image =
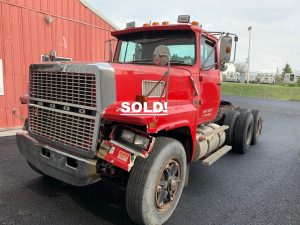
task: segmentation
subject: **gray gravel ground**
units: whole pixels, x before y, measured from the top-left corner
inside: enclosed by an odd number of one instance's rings
[[[229,153],[211,167],[204,167],[199,163],[195,163],[191,166],[189,187],[185,189],[181,200],[175,212],[167,224],[229,224],[250,224],[261,225],[265,224],[300,225],[300,219],[300,119],[300,102],[288,102],[245,97],[224,96],[224,99],[229,100],[244,107],[261,109],[264,119],[264,129],[260,142],[245,155],[240,155]],[[0,224],[56,224],[73,224],[131,224],[126,212],[125,203],[125,190],[110,183],[103,182],[84,188],[72,187],[51,179],[44,178],[32,171],[27,165],[23,157],[19,154],[14,137],[0,138]]]

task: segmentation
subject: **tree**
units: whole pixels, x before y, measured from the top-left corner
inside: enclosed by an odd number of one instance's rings
[[[287,73],[293,73],[292,70],[292,69],[288,63],[287,63],[283,69],[282,72],[283,75]]]
[[[246,72],[246,67],[247,67],[246,63],[236,63],[234,64],[236,68],[236,72],[240,72],[238,73],[243,74]]]

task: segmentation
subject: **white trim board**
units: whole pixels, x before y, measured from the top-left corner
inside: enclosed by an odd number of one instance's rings
[[[101,18],[114,28],[114,29],[119,30],[119,28],[112,22],[101,13],[93,6],[86,0],[80,0],[81,3],[86,7],[96,14],[97,16]]]
[[[3,95],[4,95],[4,83],[3,79],[4,81],[3,76],[4,78],[3,69],[3,61],[4,60],[0,59],[0,96]]]

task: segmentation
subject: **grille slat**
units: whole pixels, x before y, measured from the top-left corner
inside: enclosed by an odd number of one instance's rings
[[[32,71],[30,75],[30,97],[34,98],[45,99],[55,101],[59,101],[67,103],[81,105],[91,107],[96,107],[96,99],[95,95],[96,91],[96,80],[94,74],[69,73],[57,72]]]
[[[84,118],[78,117],[80,116],[69,115],[57,112],[53,112],[49,110],[45,109],[38,108],[34,106],[29,106],[30,124],[30,131],[43,137],[79,148],[86,150],[90,150],[93,140],[93,135],[95,120]]]
[[[62,105],[71,105],[72,107],[85,108],[96,111],[97,102],[96,95],[96,79],[94,74],[57,72],[31,71],[30,76],[30,99],[43,102],[51,102]],[[92,150],[94,139],[94,130],[96,123],[96,117],[87,116],[76,113],[70,113],[45,107],[43,107],[33,104],[29,104],[29,127],[31,132],[44,138],[77,148],[86,151]]]

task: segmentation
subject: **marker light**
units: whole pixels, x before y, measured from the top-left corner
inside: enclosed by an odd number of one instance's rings
[[[226,53],[230,53],[231,52],[231,48],[230,47],[226,47]]]
[[[130,23],[126,23],[126,28],[135,28],[135,22],[128,22]]]
[[[198,26],[199,26],[199,22],[197,21],[193,21],[192,20],[191,25]]]
[[[152,26],[148,23],[145,23],[144,22],[143,27],[145,27]]]
[[[189,23],[190,21],[190,15],[179,15],[178,18],[177,22],[180,23]]]
[[[153,129],[157,127],[157,126],[156,122],[150,122],[148,125],[150,129]]]
[[[136,102],[139,102],[143,104],[144,102],[148,102],[148,96],[142,95],[137,95],[136,98]]]
[[[158,22],[154,22],[153,21],[152,26],[156,26],[161,24]]]
[[[164,26],[169,25],[169,21],[163,21],[162,24]]]

